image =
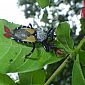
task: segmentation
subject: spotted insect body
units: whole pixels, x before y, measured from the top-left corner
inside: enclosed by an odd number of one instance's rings
[[[22,29],[18,29],[14,31],[13,32],[13,38],[17,40],[29,42],[34,42],[36,41],[35,37],[32,35],[34,34],[32,34],[25,29],[20,28]],[[30,39],[28,39],[32,37],[33,36],[34,38],[34,40],[33,41]]]
[[[53,36],[54,30],[52,28],[48,31],[46,31],[42,29],[34,29],[31,24],[28,26],[18,26],[20,27],[13,29],[15,30],[10,30],[8,27],[4,26],[4,30],[5,32],[4,36],[8,38],[11,38],[18,42],[23,42],[32,43],[33,44],[33,48],[31,52],[27,55],[25,56],[28,56],[32,54],[35,48],[35,43],[38,42],[42,43],[45,48],[46,51],[49,51],[51,47],[50,46],[47,41],[47,40],[49,36],[49,34],[52,38],[54,35]],[[53,35],[51,36],[50,34],[51,34]],[[51,33],[49,32],[53,32]]]

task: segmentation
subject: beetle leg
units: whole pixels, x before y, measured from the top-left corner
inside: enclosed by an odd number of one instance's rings
[[[35,48],[35,44],[33,42],[33,47],[30,53],[26,55],[25,54],[25,58],[30,58],[27,56],[29,56],[34,52]]]
[[[29,54],[25,55],[24,63],[26,59],[37,60],[39,59],[37,58],[32,58],[27,56],[29,56],[34,52],[35,48],[35,43],[33,43],[33,48]]]
[[[44,47],[46,52],[49,52],[50,50],[50,45],[45,41],[42,42],[42,43]]]
[[[51,37],[51,41],[54,40],[55,34],[54,36],[54,32],[56,28],[52,27],[51,26],[51,30],[50,28],[47,34],[47,37]]]

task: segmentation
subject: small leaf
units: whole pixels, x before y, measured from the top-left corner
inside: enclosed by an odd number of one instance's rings
[[[16,85],[14,81],[7,75],[5,74],[1,74],[0,72],[0,85]]]
[[[44,8],[49,5],[49,0],[37,0],[38,3],[41,8]]]
[[[58,40],[61,44],[62,48],[63,48],[68,52],[69,52],[73,49],[74,43],[71,37],[70,36],[70,26],[67,22],[63,22],[62,24],[61,22],[57,28],[56,32]]]
[[[72,85],[85,85],[85,81],[82,71],[79,60],[79,55],[77,53],[76,59],[73,66],[72,77]]]
[[[20,85],[36,85],[34,84],[39,85],[43,85],[45,83],[46,75],[45,71],[43,70],[36,70],[36,71],[25,73],[19,73]]]
[[[85,56],[84,58],[85,54],[85,51],[83,50],[81,51],[79,51],[79,55],[80,63],[85,66]]]

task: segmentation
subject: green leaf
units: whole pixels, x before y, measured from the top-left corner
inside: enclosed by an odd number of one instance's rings
[[[66,22],[62,22],[62,24],[61,22],[57,28],[56,32],[58,40],[60,43],[62,48],[63,48],[68,52],[69,52],[73,49],[74,43],[71,37],[70,36],[70,25]]]
[[[72,85],[85,85],[85,81],[82,71],[79,60],[79,55],[77,53],[76,59],[73,66],[72,77]]]
[[[0,20],[0,71],[1,73],[5,73],[10,72],[8,73],[13,72],[28,72],[40,69],[44,67],[45,65],[50,64],[56,62],[57,62],[63,58],[58,58],[55,54],[48,52],[46,52],[44,48],[40,46],[38,47],[36,47],[36,48],[30,57],[32,58],[36,58],[35,60],[29,59],[27,59],[24,63],[25,55],[28,54],[29,54],[32,48],[32,46],[29,47],[29,44],[24,44],[18,43],[11,39],[9,39],[3,36],[4,32],[4,25],[8,27],[10,29],[14,29],[20,25],[12,23],[11,23],[5,20]]]
[[[85,66],[82,66],[82,70],[84,78],[85,78]]]
[[[0,72],[0,85],[16,85],[14,81],[7,75],[5,74],[1,74]]]
[[[20,85],[43,85],[45,83],[46,75],[45,71],[43,70],[36,70],[36,71],[25,73],[20,73],[19,76],[20,81]]]
[[[85,66],[85,51],[84,50],[80,50],[82,51],[79,51],[79,59],[81,64]]]
[[[16,46],[14,41],[13,43],[11,39],[8,39],[3,36],[4,32],[4,25],[8,27],[13,29],[14,28],[18,26],[19,26],[19,25],[11,23],[7,22],[9,21],[4,20],[0,20],[0,72],[5,73],[7,72],[10,64],[11,64],[10,61],[11,59],[15,59],[15,56],[18,51],[17,47],[16,49],[17,45]]]
[[[19,59],[15,59],[17,60],[11,64],[10,69],[11,72],[21,72],[19,73],[24,72],[28,72],[40,69],[44,67],[45,65],[49,64],[60,61],[62,58],[58,58],[58,57],[50,53],[44,52],[46,51],[42,48],[36,48],[31,57],[31,58],[35,58],[37,60],[27,59],[25,63],[24,61],[22,65],[19,57]],[[25,51],[26,51],[26,50],[25,49]],[[29,51],[28,50],[28,52],[29,52]],[[15,68],[16,68],[16,69],[15,70]]]
[[[36,0],[41,8],[44,8],[49,5],[49,0]]]

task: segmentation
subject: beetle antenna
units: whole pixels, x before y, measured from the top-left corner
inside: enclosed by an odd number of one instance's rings
[[[33,28],[31,23],[29,23],[29,25],[32,29]]]

